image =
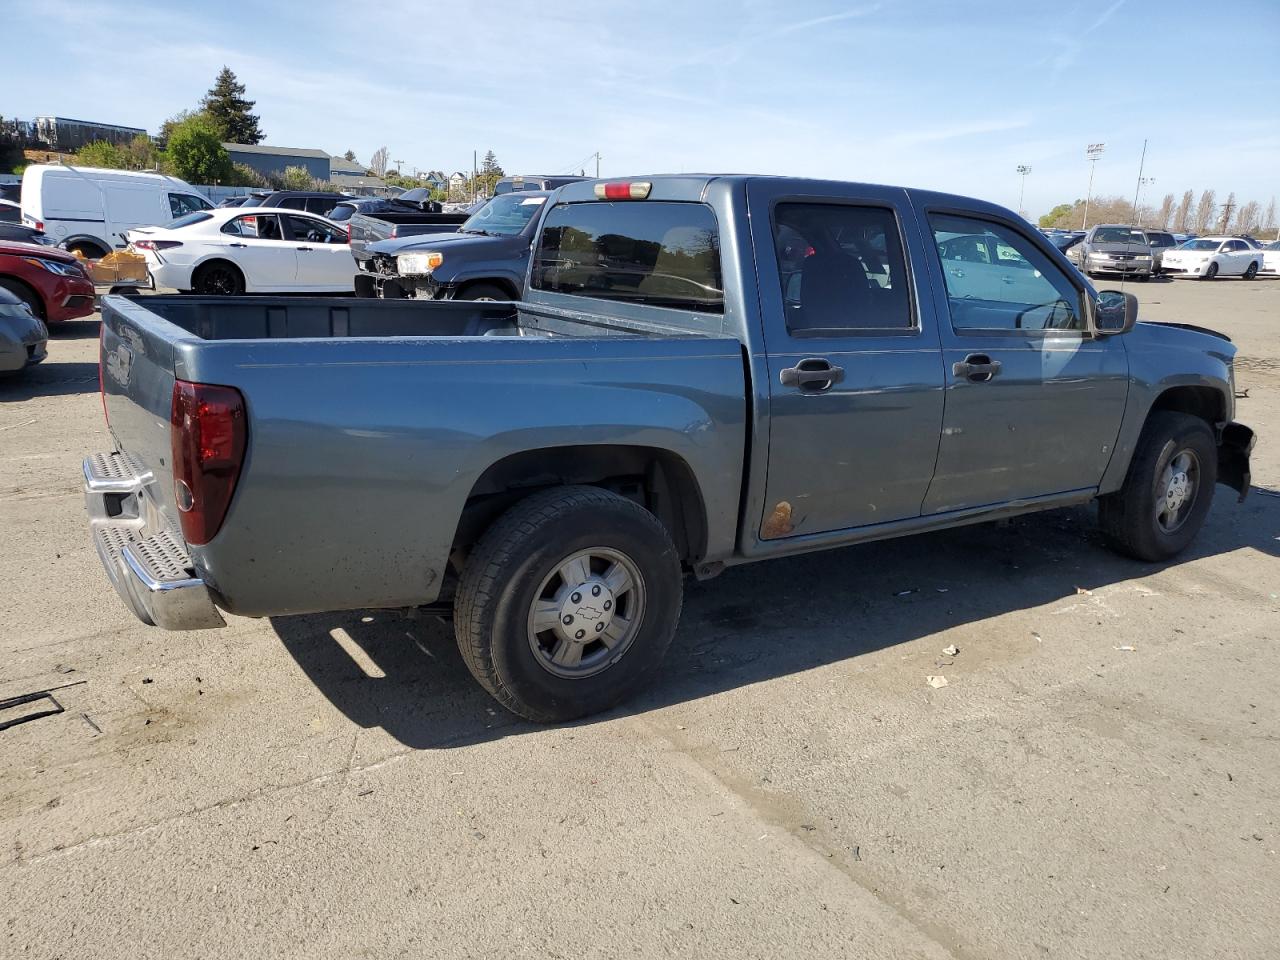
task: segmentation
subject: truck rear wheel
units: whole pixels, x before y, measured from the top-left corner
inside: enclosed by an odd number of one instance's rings
[[[1203,420],[1185,413],[1158,411],[1152,414],[1145,426],[1122,489],[1099,499],[1099,522],[1109,544],[1118,551],[1144,561],[1163,561],[1182,551],[1194,540],[1211,506],[1217,475],[1217,451],[1211,429]]]
[[[508,510],[485,534],[469,557],[455,601],[455,635],[464,660],[476,680],[507,709],[534,722],[561,722],[605,710],[630,697],[653,676],[672,640],[682,607],[681,569],[677,551],[665,527],[643,507],[608,491],[590,486],[567,486],[535,493]]]

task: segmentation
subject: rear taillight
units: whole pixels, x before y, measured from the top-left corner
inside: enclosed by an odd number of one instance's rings
[[[242,395],[234,388],[176,380],[174,385],[171,412],[171,446],[175,493],[183,535],[189,544],[201,545],[209,542],[218,532],[230,504],[245,455],[247,431],[245,406]]]
[[[346,225],[346,231],[347,241],[349,245],[352,238],[352,227],[349,221]]]
[[[151,240],[141,239],[132,241],[132,245],[138,249],[158,251],[169,249],[182,246],[182,241],[164,240]]]

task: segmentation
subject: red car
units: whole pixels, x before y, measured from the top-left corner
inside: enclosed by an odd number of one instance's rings
[[[40,245],[0,241],[0,285],[28,304],[35,315],[50,325],[92,314],[95,308],[95,288],[85,268],[76,257],[60,249]]]

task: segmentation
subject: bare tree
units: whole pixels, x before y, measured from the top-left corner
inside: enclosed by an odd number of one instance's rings
[[[1175,200],[1174,194],[1170,193],[1164,196],[1158,214],[1158,226],[1163,230],[1168,230]]]
[[[380,177],[384,176],[387,169],[389,153],[387,146],[383,146],[373,153],[370,163],[370,169],[376,177]]]
[[[1232,216],[1238,206],[1236,200],[1234,192],[1231,192],[1222,209],[1219,230],[1220,234],[1226,234],[1232,222]]]
[[[1202,192],[1196,207],[1193,223],[1194,232],[1202,235],[1208,230],[1217,208],[1216,199],[1216,191],[1209,189]]]
[[[1262,227],[1269,231],[1277,228],[1276,213],[1276,202],[1274,197],[1272,197],[1267,207],[1263,220]]]
[[[1184,192],[1173,221],[1175,222],[1177,232],[1186,232],[1188,224],[1188,219],[1193,199],[1193,191],[1189,189]]]
[[[1239,211],[1236,217],[1236,232],[1247,234],[1252,234],[1258,231],[1261,225],[1260,220],[1261,207],[1257,201],[1251,200],[1240,207]]]

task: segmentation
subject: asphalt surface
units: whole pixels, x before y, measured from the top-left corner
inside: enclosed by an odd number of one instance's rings
[[[663,676],[643,698],[607,716],[560,728],[537,728],[510,717],[472,683],[443,624],[382,613],[234,620],[226,630],[171,635],[137,624],[114,595],[89,544],[80,491],[80,457],[110,447],[97,394],[96,321],[57,330],[47,364],[0,392],[0,698],[76,682],[54,694],[64,712],[0,730],[0,957],[644,957],[1145,958],[1276,957],[1280,940],[1280,496],[1280,281],[1134,284],[1145,317],[1215,326],[1240,344],[1238,417],[1258,430],[1253,493],[1243,506],[1222,486],[1205,530],[1189,554],[1166,566],[1134,563],[1106,551],[1085,508],[743,568],[688,588],[684,619]]]

